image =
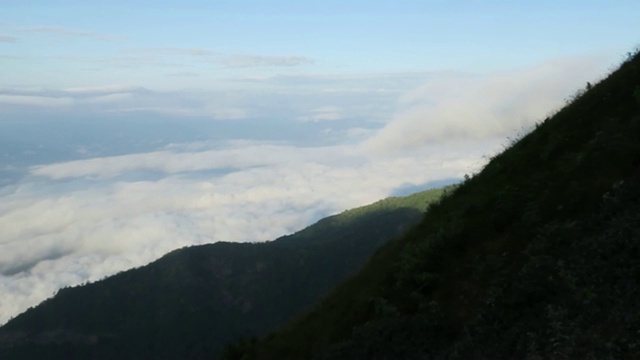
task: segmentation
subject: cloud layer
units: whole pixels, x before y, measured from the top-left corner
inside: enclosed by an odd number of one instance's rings
[[[541,121],[553,111],[560,108],[565,100],[578,89],[582,88],[603,69],[603,60],[598,58],[573,58],[550,61],[530,68],[486,75],[462,76],[433,81],[405,95],[401,100],[401,105],[404,109],[391,119],[384,129],[364,144],[369,148],[384,151],[418,146],[427,142],[439,142],[454,139],[505,137],[520,131],[528,131],[536,121]]]
[[[164,90],[128,84],[87,87],[47,88],[0,88],[0,114],[9,113],[22,115],[51,110],[77,117],[98,114],[150,113],[183,118],[197,117],[218,120],[232,120],[258,118],[315,121],[347,119],[362,119],[379,122],[391,115],[397,97],[403,92],[421,83],[429,74],[398,74],[394,76],[381,75],[364,78],[355,78],[344,76],[299,76],[295,77],[273,76],[229,80],[210,89]],[[166,74],[174,78],[186,79],[187,83],[194,79],[198,80],[204,77],[201,73],[178,73]],[[250,61],[279,62],[280,58],[269,58],[260,60],[256,59]]]
[[[295,85],[296,93],[255,92],[263,96],[237,100],[221,95],[214,107],[204,94],[164,93],[137,86],[86,87],[59,89],[1,89],[0,101],[22,114],[37,104],[51,114],[57,108],[70,108],[86,116],[161,107],[171,110],[181,122],[205,109],[265,112],[269,121],[262,127],[245,129],[242,136],[254,140],[239,140],[235,135],[219,138],[221,127],[205,137],[171,144],[161,141],[159,147],[107,152],[120,156],[81,156],[79,160],[38,164],[21,169],[26,175],[0,188],[0,294],[0,323],[51,296],[61,287],[92,281],[132,267],[143,265],[178,247],[221,241],[264,241],[301,229],[319,218],[437,180],[457,178],[476,171],[484,164],[484,156],[493,154],[505,144],[507,135],[514,135],[559,108],[564,98],[594,79],[603,66],[591,59],[562,60],[518,71],[484,75],[444,74],[423,77],[424,85],[399,95],[406,84],[415,83],[409,76],[341,77],[339,82],[329,76],[281,77],[245,80],[254,85],[267,83],[276,88]],[[277,131],[282,131],[281,138],[258,142],[258,135],[276,125],[276,119],[283,119]],[[379,130],[367,125],[367,119],[388,120]],[[308,130],[321,131],[323,137],[310,141]],[[113,144],[121,144],[119,130],[110,135]],[[151,134],[153,123],[145,123],[142,134]],[[15,164],[1,169],[17,174]],[[111,128],[126,129],[116,121]],[[39,125],[25,122],[25,129]],[[77,127],[71,127],[63,133],[73,133]],[[253,100],[252,107],[243,107]]]
[[[220,149],[187,150],[190,146],[174,146],[164,151],[79,161],[34,167],[30,176],[21,183],[4,189],[0,206],[0,228],[5,229],[0,236],[0,290],[4,294],[0,306],[0,322],[43,300],[61,287],[98,279],[122,270],[147,263],[177,247],[221,241],[264,241],[295,231],[324,216],[386,197],[401,185],[412,184],[417,185],[444,178],[459,177],[477,165],[483,147],[474,147],[474,152],[440,148],[425,149],[412,155],[374,158],[352,146],[299,147],[249,142],[238,142]]]

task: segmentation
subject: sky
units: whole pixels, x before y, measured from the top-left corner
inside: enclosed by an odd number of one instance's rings
[[[640,44],[639,27],[640,1],[348,1],[243,1],[148,0],[130,1],[0,0],[0,324],[53,295],[58,289],[97,280],[132,267],[141,266],[176,248],[220,241],[248,242],[267,241],[301,229],[323,217],[384,198],[459,180],[480,170],[488,159],[558,109],[589,82],[594,83],[615,69]]]

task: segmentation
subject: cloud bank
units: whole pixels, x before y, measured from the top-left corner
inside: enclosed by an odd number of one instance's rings
[[[23,115],[36,112],[41,113],[49,109],[76,117],[99,114],[151,113],[182,118],[208,118],[214,120],[232,120],[258,118],[306,121],[318,121],[348,119],[362,119],[379,122],[391,115],[397,96],[412,85],[404,76],[387,78],[383,76],[363,79],[361,84],[357,85],[358,81],[347,77],[297,77],[293,80],[287,77],[247,78],[232,80],[210,89],[165,90],[129,84],[87,87],[55,88],[0,88],[0,113],[9,113]],[[168,73],[167,76],[186,79],[201,78],[201,73]],[[407,83],[404,87],[397,85],[398,80]],[[419,84],[420,80],[413,80],[413,86]]]
[[[428,142],[439,142],[457,139],[502,137],[530,129],[535,122],[542,120],[554,110],[559,109],[565,100],[601,72],[603,67],[603,61],[599,58],[576,58],[555,60],[524,69],[485,75],[463,76],[432,81],[402,97],[399,105],[405,110],[400,112],[375,136],[366,142],[365,146],[373,150],[384,151],[415,147]]]
[[[264,110],[284,99],[291,105],[286,112],[266,112],[272,119],[287,118],[281,140],[251,141],[252,128],[243,133],[248,141],[237,137],[217,138],[217,131],[202,139],[181,142],[122,155],[90,157],[79,160],[30,165],[19,180],[0,187],[0,293],[0,323],[53,295],[59,288],[95,280],[154,260],[167,252],[183,246],[223,241],[265,241],[301,229],[319,218],[435,181],[461,177],[482,168],[484,156],[493,154],[506,142],[504,137],[517,133],[559,108],[565,98],[594,78],[603,67],[593,59],[564,60],[516,71],[484,75],[452,74],[422,78],[423,85],[401,95],[397,84],[403,77],[342,79],[340,88],[327,77],[257,79],[252,82],[275,81],[280,87],[294,81],[299,94],[264,95],[247,111]],[[73,108],[86,114],[147,108],[186,109],[180,116],[189,116],[189,105],[198,109],[212,106],[201,97],[158,92],[140,86],[118,86],[57,89],[1,89],[0,102],[15,104],[17,110],[38,104],[47,109]],[[317,138],[313,147],[286,138],[288,132],[322,129],[330,141]],[[387,98],[397,96],[396,111],[380,128],[364,127],[367,117],[380,119],[381,114],[393,113]],[[219,98],[219,108],[245,110],[229,98]],[[353,114],[359,114],[364,120],[348,123]],[[326,89],[326,97],[311,101]],[[367,105],[365,101],[383,100],[379,104]],[[360,99],[350,106],[347,99]],[[344,121],[350,126],[334,127]],[[331,138],[338,131],[345,136]]]
[[[0,312],[1,322],[50,296],[61,287],[98,279],[122,270],[147,263],[177,247],[221,241],[265,241],[297,230],[324,216],[386,197],[403,184],[421,184],[444,178],[459,177],[477,164],[482,150],[476,147],[474,153],[452,149],[432,149],[413,155],[374,158],[349,145],[301,148],[292,146],[247,142],[237,142],[218,149],[197,147],[195,152],[190,144],[175,145],[163,151],[62,163],[32,168],[30,176],[19,184],[3,189],[0,206],[0,228],[5,229],[0,236],[0,290],[3,294]]]

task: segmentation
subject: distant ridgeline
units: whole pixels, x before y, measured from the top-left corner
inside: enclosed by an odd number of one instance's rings
[[[265,334],[311,306],[362,265],[379,246],[403,234],[422,219],[428,206],[453,186],[421,192],[410,196],[385,199],[368,206],[346,211],[339,215],[329,217],[295,234],[265,243],[218,243],[175,250],[149,265],[123,272],[92,284],[59,290],[56,296],[16,317],[0,329],[0,359],[212,359],[218,355],[225,344],[243,337]]]
[[[628,359],[640,359],[640,57],[636,52],[604,80],[579,92],[566,106],[490,161],[480,173],[467,180],[431,209],[422,222],[401,239],[385,244],[356,275],[340,285],[311,311],[262,339],[248,339],[226,347],[224,354],[225,359]]]

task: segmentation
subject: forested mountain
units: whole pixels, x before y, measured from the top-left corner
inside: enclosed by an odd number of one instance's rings
[[[146,266],[123,272],[92,284],[59,290],[56,296],[16,317],[0,329],[0,359],[214,359],[225,343],[236,340],[241,336],[262,335],[314,304],[338,283],[361,266],[376,248],[405,232],[420,221],[429,203],[435,201],[449,187],[422,192],[406,197],[389,198],[367,206],[326,218],[300,232],[265,243],[218,243],[179,249]]]
[[[631,55],[617,70],[595,85],[589,84],[554,115],[541,121],[538,126],[491,160],[482,170],[432,207],[422,222],[402,238],[384,245],[356,275],[342,284],[310,312],[258,341],[246,340],[226,348],[226,359],[623,359],[640,358],[640,164],[640,54]]]

